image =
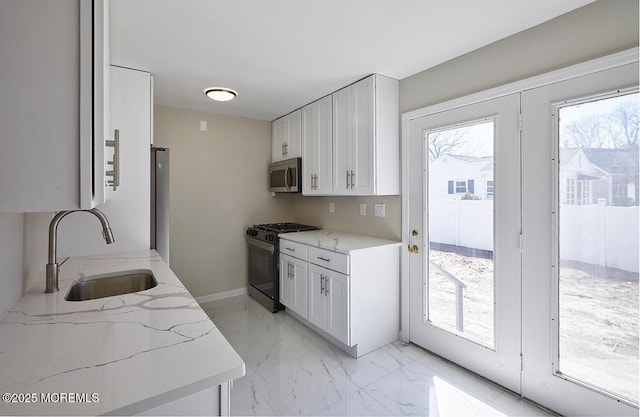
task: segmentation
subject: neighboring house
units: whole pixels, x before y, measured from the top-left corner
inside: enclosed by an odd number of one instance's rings
[[[606,205],[623,206],[639,205],[638,188],[639,175],[637,149],[572,148],[560,150],[560,170],[559,193],[561,203],[571,205],[589,205],[604,201]]]
[[[639,172],[638,151],[634,149],[574,148],[560,150],[560,174],[558,191],[561,204],[576,205],[589,205],[604,201],[606,205],[625,206],[639,205]],[[429,171],[429,196],[434,199],[469,199],[492,200],[494,194],[493,157],[474,157],[454,155],[444,155],[430,162]]]
[[[429,197],[436,199],[458,199],[471,198],[485,200],[493,200],[493,157],[474,157],[454,155],[444,155],[430,162],[429,167]]]

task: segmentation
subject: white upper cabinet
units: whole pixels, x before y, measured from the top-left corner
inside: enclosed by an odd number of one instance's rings
[[[392,195],[399,194],[399,116],[398,81],[390,78],[375,74],[340,90],[333,94],[333,186],[332,191],[334,195]]]
[[[113,66],[110,73],[111,105],[111,127],[119,131],[119,168],[121,179],[120,184],[115,192],[111,192],[108,201],[98,207],[109,220],[115,239],[114,244],[106,245],[99,233],[86,233],[97,225],[93,216],[78,215],[65,218],[63,227],[58,228],[58,253],[59,257],[70,256],[82,256],[100,253],[115,253],[147,249],[150,245],[150,153],[153,100],[152,89],[152,76],[148,72]]]
[[[3,0],[0,4],[0,83],[0,124],[2,131],[0,158],[0,212],[29,212],[84,208],[90,208],[105,201],[105,138],[111,139],[109,123],[109,67],[108,0],[78,1],[66,0],[37,2],[18,0]]]
[[[301,155],[301,110],[299,109],[291,113],[276,120],[272,124],[272,162],[300,157]]]
[[[302,183],[303,187],[302,191],[303,195],[329,195],[332,191],[332,99],[330,95],[302,108],[302,164],[303,176]]]

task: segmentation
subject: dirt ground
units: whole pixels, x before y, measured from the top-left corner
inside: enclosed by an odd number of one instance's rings
[[[561,264],[560,273],[560,338],[559,342],[560,370],[563,374],[638,401],[639,371],[639,307],[638,274],[625,271],[596,269],[584,264]],[[463,335],[488,347],[493,347],[493,260],[466,256],[454,253],[430,250],[432,261],[465,283],[463,302],[464,326]],[[448,330],[455,331],[456,320],[455,285],[432,267],[430,278],[430,321]]]

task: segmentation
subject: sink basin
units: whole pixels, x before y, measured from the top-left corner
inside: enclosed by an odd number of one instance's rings
[[[150,270],[133,270],[131,271],[121,271],[108,274],[91,276],[82,278],[73,284],[65,297],[66,301],[82,301],[107,297],[138,292],[152,288],[157,286],[157,281]]]

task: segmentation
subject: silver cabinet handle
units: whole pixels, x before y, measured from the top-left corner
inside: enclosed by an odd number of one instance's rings
[[[322,274],[321,274],[320,291],[321,294],[323,294],[325,290],[325,286],[324,284],[325,280],[325,276]]]
[[[330,262],[330,259],[318,256],[317,259],[327,262]]]
[[[353,170],[352,169],[350,175],[351,189],[355,188],[354,187],[354,178],[355,174]]]
[[[295,252],[295,249],[293,248],[285,247],[286,250],[290,251]]]
[[[111,186],[114,192],[120,184],[120,172],[119,141],[119,129],[114,129],[114,140],[105,140],[105,146],[114,148],[113,160],[107,162],[107,164],[111,165],[112,169],[106,172],[106,175],[112,178],[106,183]]]
[[[293,269],[293,264],[289,262],[288,263],[288,275],[289,279],[293,279],[294,274]]]
[[[350,177],[349,170],[347,170],[346,173],[346,188],[349,189],[350,187]]]
[[[282,156],[285,156],[286,155],[285,150],[285,145],[283,142],[281,145],[281,152]]]

